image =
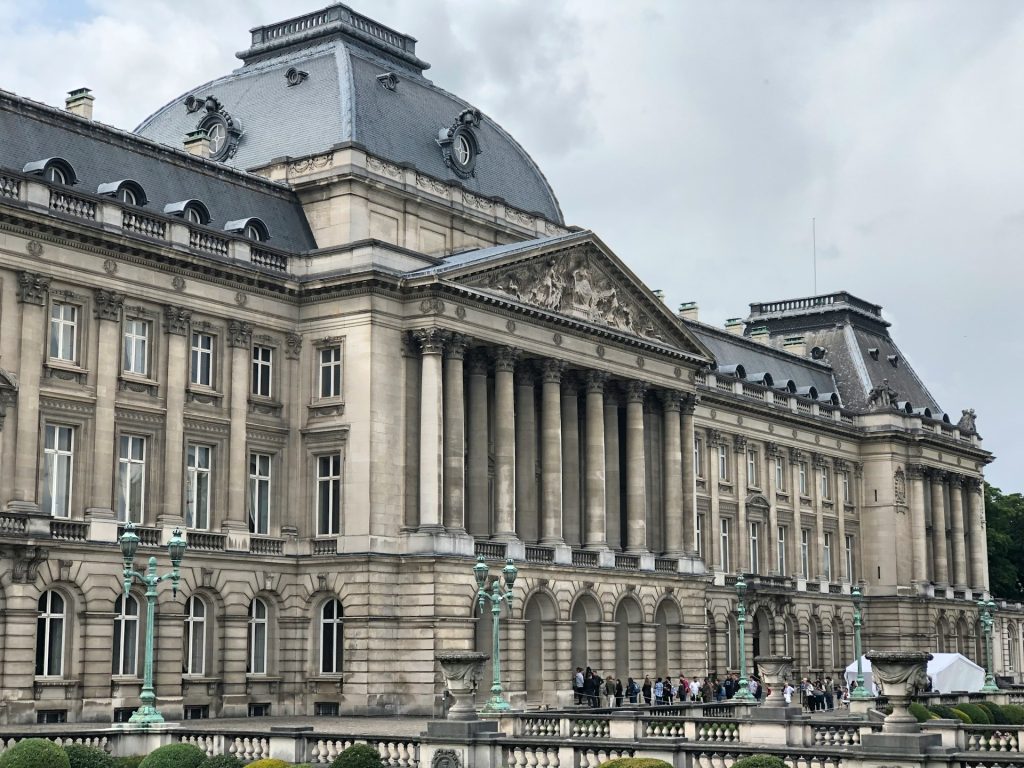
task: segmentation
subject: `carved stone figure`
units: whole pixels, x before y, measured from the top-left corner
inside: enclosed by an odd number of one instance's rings
[[[888,385],[888,379],[883,379],[882,383],[874,387],[868,392],[867,399],[867,405],[869,410],[878,410],[890,408],[895,408],[898,398],[898,392]]]
[[[894,500],[897,505],[904,505],[907,503],[906,480],[905,474],[902,468],[897,468],[894,479]]]
[[[970,433],[976,433],[976,415],[974,409],[963,409],[961,417],[957,424],[957,426],[961,432]]]

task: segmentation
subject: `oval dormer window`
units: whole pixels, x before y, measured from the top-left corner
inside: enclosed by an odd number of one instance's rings
[[[219,158],[224,152],[226,148],[228,135],[227,128],[223,121],[220,120],[212,122],[207,128],[207,132],[210,144],[210,154],[212,158]]]
[[[63,170],[56,165],[50,165],[45,169],[44,178],[47,182],[63,185],[67,184],[66,176]]]
[[[462,166],[468,166],[472,157],[472,148],[469,141],[466,136],[462,134],[458,134],[455,138],[454,142],[455,154],[455,159],[458,164]]]
[[[185,217],[188,222],[194,224],[205,224],[201,211],[197,208],[193,206],[187,206],[184,210]]]
[[[251,223],[246,225],[243,231],[243,235],[248,239],[259,242],[263,239],[261,231],[257,225]]]

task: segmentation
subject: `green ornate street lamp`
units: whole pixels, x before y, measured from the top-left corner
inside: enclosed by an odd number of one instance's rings
[[[171,573],[160,576],[156,574],[157,560],[155,556],[150,556],[145,574],[133,570],[134,559],[139,543],[139,538],[135,533],[135,525],[128,521],[119,542],[124,564],[123,574],[125,595],[128,596],[133,580],[137,579],[146,586],[147,614],[143,685],[140,697],[141,707],[130,716],[129,723],[145,726],[162,723],[164,719],[155,706],[156,698],[153,683],[153,669],[155,608],[158,584],[169,578],[172,583],[172,593],[176,596],[180,576],[179,569],[186,547],[186,542],[179,527],[175,529],[167,546],[172,566]]]
[[[745,635],[746,611],[745,596],[747,587],[741,572],[737,578],[735,586],[738,598],[737,609],[737,620],[739,636],[739,661],[740,669],[739,690],[733,695],[733,700],[744,701],[754,701],[755,698],[749,689],[749,683],[746,670]]]
[[[994,601],[982,599],[978,601],[978,605],[983,634],[985,659],[985,682],[980,691],[985,692],[998,692],[999,690],[994,678],[992,634],[994,620],[992,614],[996,606]]]
[[[850,694],[850,698],[855,700],[874,699],[871,693],[866,689],[862,666],[862,645],[861,638],[862,616],[861,609],[863,598],[859,584],[855,584],[852,591],[852,599],[854,607],[854,634],[855,654],[857,667],[856,684],[855,690]]]
[[[493,680],[491,690],[491,696],[483,708],[484,712],[503,712],[511,709],[511,705],[504,697],[500,677],[499,620],[502,603],[507,601],[510,607],[512,602],[512,589],[518,572],[511,558],[507,559],[505,566],[502,570],[505,586],[503,591],[500,578],[495,578],[490,593],[487,589],[488,566],[481,555],[473,569],[478,590],[479,610],[483,612],[487,600],[491,602],[493,643],[492,655]]]

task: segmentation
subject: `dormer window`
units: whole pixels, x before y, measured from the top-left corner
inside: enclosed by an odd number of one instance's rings
[[[225,226],[225,230],[239,234],[246,238],[255,242],[263,242],[269,240],[269,231],[265,223],[260,219],[256,217],[249,217],[251,218],[229,221]]]
[[[77,183],[77,175],[69,162],[59,157],[53,157],[27,163],[23,168],[23,173],[41,176],[48,183],[64,185],[73,185]]]
[[[134,206],[143,206],[148,203],[148,199],[141,185],[129,179],[100,184],[96,190],[99,195],[112,197],[123,204]]]
[[[163,213],[180,217],[190,224],[205,225],[209,224],[211,217],[208,209],[205,204],[198,200],[192,199],[166,204]]]

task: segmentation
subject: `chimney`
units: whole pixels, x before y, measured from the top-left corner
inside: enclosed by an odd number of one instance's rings
[[[205,130],[198,130],[187,133],[184,143],[185,150],[190,154],[199,157],[206,158],[210,158],[210,143],[208,135]]]
[[[679,304],[678,317],[684,320],[694,321],[698,321],[698,306],[696,302],[688,302]]]
[[[788,336],[784,338],[783,343],[784,350],[801,357],[806,357],[806,343],[803,336],[798,335],[796,336]]]
[[[770,338],[768,328],[764,326],[760,326],[751,330],[749,337],[753,340],[768,345]]]
[[[665,302],[665,295],[664,290],[660,289],[654,289],[652,292],[654,296],[660,300],[660,301]]]
[[[725,327],[726,331],[732,334],[742,336],[744,328],[744,323],[742,319],[738,318],[728,318],[725,323]]]
[[[93,97],[89,88],[79,88],[68,92],[66,100],[66,110],[73,114],[92,121],[94,96]]]

